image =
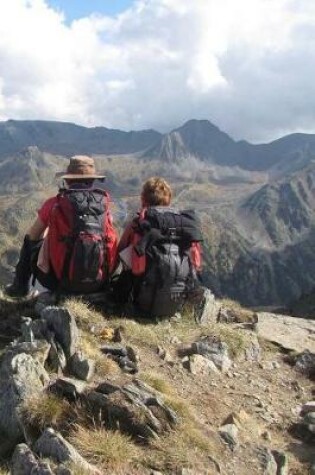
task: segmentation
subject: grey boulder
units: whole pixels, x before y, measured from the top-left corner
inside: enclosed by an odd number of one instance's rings
[[[97,391],[92,391],[87,394],[87,401],[89,406],[98,417],[100,414],[106,425],[112,429],[119,429],[143,441],[152,438],[158,438],[160,435],[173,428],[179,421],[177,414],[169,407],[163,401],[162,395],[149,386],[138,379],[134,379],[131,383],[120,386],[110,385],[100,385]]]
[[[64,463],[71,462],[92,474],[101,475],[101,472],[90,464],[78,453],[76,449],[57,432],[56,432],[51,428],[47,428],[36,442],[34,446],[34,451],[42,457],[46,457],[50,458],[57,463]]]
[[[22,353],[16,355],[9,352],[5,356],[0,369],[0,379],[2,383],[0,386],[0,431],[3,438],[3,442],[0,441],[0,453],[2,453],[10,447],[14,446],[24,438],[24,431],[23,422],[21,417],[20,410],[28,398],[41,394],[43,390],[49,381],[49,377],[43,366],[30,355]]]
[[[79,340],[79,334],[75,319],[70,313],[68,309],[55,306],[48,306],[41,311],[41,319],[47,323],[48,330],[54,333],[56,342],[58,342],[61,346],[68,361],[73,355],[74,355],[77,349]]]
[[[53,474],[48,463],[40,461],[37,458],[28,446],[22,442],[21,444],[17,445],[14,451],[11,462],[11,475],[53,475]]]

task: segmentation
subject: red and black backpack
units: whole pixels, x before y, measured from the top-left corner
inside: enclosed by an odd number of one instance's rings
[[[117,235],[112,223],[112,219],[109,209],[109,196],[107,192],[101,189],[61,189],[57,196],[57,202],[51,211],[49,226],[49,250],[50,262],[62,290],[85,293],[98,291],[107,282],[115,266],[117,246]]]

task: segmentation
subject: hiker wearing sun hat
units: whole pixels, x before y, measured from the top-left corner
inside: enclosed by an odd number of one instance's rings
[[[105,178],[105,175],[98,174],[96,171],[94,159],[91,157],[84,155],[76,155],[72,157],[71,156],[69,164],[66,171],[57,173],[56,176],[65,179],[73,179],[77,180],[88,179],[101,179]]]
[[[96,172],[94,158],[83,155],[77,155],[71,157],[66,171],[56,173],[57,177],[63,180],[63,184],[57,195],[45,201],[39,210],[37,218],[29,229],[24,239],[16,269],[13,283],[6,287],[6,293],[13,297],[24,297],[29,295],[31,278],[36,279],[45,287],[52,291],[83,293],[95,292],[103,288],[108,281],[116,263],[117,234],[113,225],[112,218],[109,208],[109,196],[100,182],[106,176]]]

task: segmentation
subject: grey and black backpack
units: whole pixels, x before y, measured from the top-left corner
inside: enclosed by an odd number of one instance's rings
[[[179,211],[175,209],[166,207],[153,207],[147,209],[144,217],[135,221],[135,230],[141,237],[134,249],[139,258],[145,254],[146,260],[145,273],[141,276],[135,278],[133,294],[134,304],[142,313],[151,317],[159,317],[172,315],[181,308],[187,296],[188,292],[196,286],[197,280],[196,272],[192,265],[190,257],[190,249],[192,242],[200,242],[202,239],[199,222],[194,211]]]

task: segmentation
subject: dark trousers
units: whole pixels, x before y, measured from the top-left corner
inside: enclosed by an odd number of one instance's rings
[[[41,239],[40,241],[32,242],[31,257],[31,262],[32,280],[34,285],[36,279],[43,287],[44,287],[51,291],[56,291],[58,287],[59,283],[56,277],[52,268],[50,268],[49,272],[45,273],[37,267],[38,256],[41,246],[43,242]]]
[[[127,303],[130,298],[133,291],[134,285],[134,278],[132,274],[131,270],[124,270],[117,276],[112,280],[112,293],[113,299],[116,303],[123,304]]]
[[[58,288],[59,282],[56,277],[53,271],[51,269],[47,274],[42,271],[36,266],[35,272],[33,273],[34,279],[35,279],[44,287],[51,291],[56,291]]]

